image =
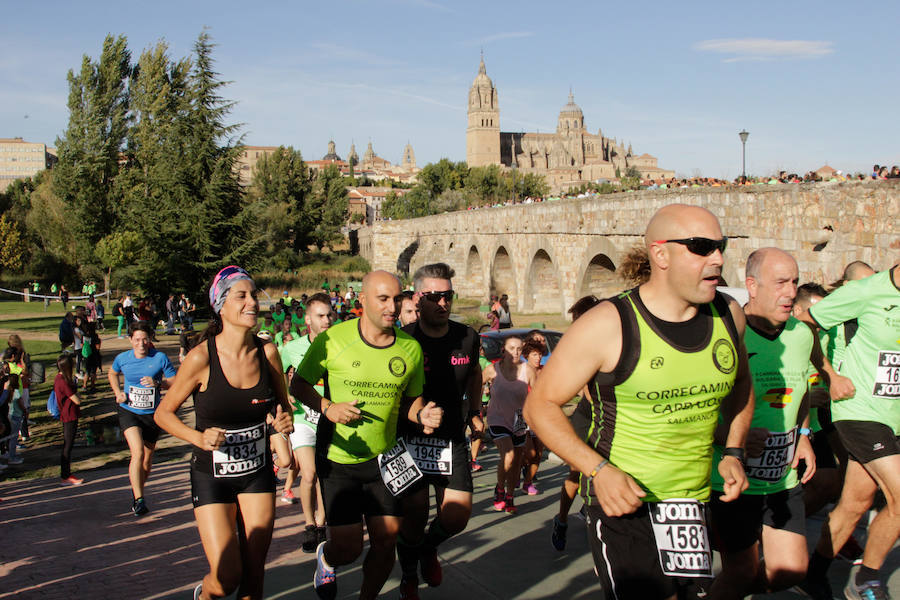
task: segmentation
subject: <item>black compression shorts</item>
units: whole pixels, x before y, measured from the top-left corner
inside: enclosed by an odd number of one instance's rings
[[[235,477],[222,477],[218,478],[209,473],[202,472],[191,467],[190,473],[192,502],[195,508],[207,504],[236,504],[238,495],[252,493],[274,493],[276,489],[276,480],[274,472],[270,465],[266,464],[258,471],[252,474]]]
[[[737,552],[747,549],[760,539],[761,531],[763,525],[805,536],[805,511],[802,486],[798,484],[794,488],[770,494],[743,494],[731,502],[721,502],[722,492],[713,491],[710,503],[711,523],[711,540],[713,547],[720,551]]]
[[[394,497],[383,482],[376,458],[362,463],[345,465],[317,456],[317,473],[321,484],[327,524],[331,526],[337,526],[361,523],[363,516],[402,516],[400,497]]]
[[[123,433],[128,429],[132,427],[136,427],[140,428],[144,443],[154,447],[160,435],[161,430],[154,420],[153,414],[138,414],[124,408],[120,405],[117,405],[117,411],[120,428]]]

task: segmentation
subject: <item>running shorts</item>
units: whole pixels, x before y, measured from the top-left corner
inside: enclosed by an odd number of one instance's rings
[[[470,463],[471,457],[469,445],[464,442],[453,442],[452,448],[451,471],[450,475],[443,475],[428,473],[423,474],[423,479],[412,486],[412,490],[419,490],[428,485],[441,488],[462,491],[471,493],[473,489],[473,483]]]
[[[161,430],[154,420],[153,414],[138,414],[128,410],[117,404],[117,411],[120,428],[123,433],[128,429],[132,427],[136,427],[140,428],[144,444],[155,445],[160,435]]]
[[[704,578],[672,577],[664,574],[660,565],[658,553],[647,504],[643,503],[634,513],[618,517],[608,517],[599,505],[586,505],[588,532],[596,574],[600,577],[606,600],[634,599],[661,600],[677,595],[679,599],[698,599],[711,581]]]
[[[865,421],[835,421],[834,423],[840,438],[848,453],[850,459],[862,464],[867,463],[882,457],[900,454],[900,442],[890,427],[879,422]]]
[[[401,498],[393,496],[382,480],[377,458],[362,463],[345,465],[317,455],[317,472],[322,490],[326,519],[328,526],[337,526],[361,523],[363,516],[402,516]]]
[[[253,474],[236,477],[226,477],[218,478],[209,473],[203,472],[192,467],[190,471],[191,491],[193,506],[197,507],[209,504],[236,504],[238,495],[249,493],[274,493],[276,489],[276,478],[271,465],[267,465]]]
[[[290,441],[292,450],[302,447],[316,447],[316,430],[306,425],[294,422],[294,431],[290,435]]]
[[[713,491],[710,503],[711,523],[711,545],[721,552],[737,552],[747,549],[760,540],[762,525],[806,536],[805,511],[802,486],[798,485],[791,489],[763,495],[742,494],[735,500],[728,502],[721,502],[722,492]]]
[[[506,437],[511,437],[513,444],[513,446],[517,448],[525,445],[526,439],[524,431],[521,435],[514,435],[510,429],[500,426],[489,426],[488,430],[493,440],[496,439]]]

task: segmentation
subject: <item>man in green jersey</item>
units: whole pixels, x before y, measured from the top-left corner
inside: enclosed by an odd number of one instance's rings
[[[299,488],[301,506],[306,525],[301,540],[301,548],[303,552],[310,553],[314,552],[317,544],[325,540],[325,523],[324,504],[317,480],[315,460],[316,432],[320,417],[320,413],[292,399],[294,406],[293,418],[294,430],[290,437],[295,466],[299,468],[302,477]],[[308,309],[304,318],[309,334],[289,341],[280,348],[283,371],[287,373],[292,368],[296,371],[316,337],[330,327],[333,322],[333,314],[328,296],[323,293],[316,293],[308,301]],[[291,490],[297,468],[291,468],[285,482],[285,491],[282,497],[292,502]],[[325,396],[324,382],[320,381],[314,386],[318,394]]]
[[[413,337],[395,328],[400,282],[395,276],[384,271],[374,271],[364,277],[360,297],[364,310],[363,317],[335,325],[317,336],[308,350],[291,384],[291,393],[304,404],[324,415],[317,426],[317,471],[322,485],[329,539],[318,546],[314,586],[320,598],[334,599],[336,595],[335,567],[352,563],[362,553],[364,517],[370,541],[370,549],[364,561],[360,599],[376,598],[392,570],[402,511],[400,495],[422,475],[396,434],[401,402],[410,408],[402,417],[421,424],[424,435],[430,435],[442,422],[442,410],[433,402],[425,403],[422,397],[424,378],[422,349]],[[325,398],[312,387],[324,376],[326,388]]]
[[[716,292],[727,241],[715,216],[704,208],[672,204],[657,211],[645,232],[651,272],[647,283],[595,306],[570,327],[552,354],[525,405],[525,419],[548,447],[583,474],[581,490],[588,507],[588,524],[596,569],[608,598],[662,599],[697,596],[701,582],[711,577],[711,556],[705,524],[705,504],[710,496],[709,475],[714,465],[724,480],[725,501],[735,500],[747,485],[742,462],[744,442],[753,412],[753,396],[743,341],[744,315],[736,302]],[[591,420],[586,441],[578,438],[561,408],[587,385],[591,396]],[[728,426],[726,456],[715,466],[712,462],[713,435],[720,411],[725,414]]]
[[[835,553],[847,540],[861,516],[870,508],[876,492],[880,487],[888,503],[871,522],[861,568],[843,591],[848,598],[880,599],[888,597],[879,572],[887,555],[900,534],[900,443],[897,436],[900,431],[900,264],[888,270],[860,280],[846,283],[810,309],[811,317],[823,328],[829,328],[855,318],[859,327],[846,349],[839,371],[853,381],[856,393],[839,402],[832,393],[832,416],[839,435],[850,456],[840,500],[824,524],[819,541],[810,561],[806,584],[815,597],[831,597],[826,572]]]
[[[765,593],[788,588],[803,579],[807,567],[803,491],[799,483],[806,483],[815,474],[815,456],[810,442],[808,381],[810,362],[828,377],[832,387],[851,386],[850,382],[836,374],[825,359],[815,334],[809,326],[791,315],[798,288],[799,270],[794,257],[777,248],[762,248],[750,254],[746,267],[746,286],[750,300],[744,308],[748,328],[744,337],[754,384],[755,408],[746,446],[747,454],[745,465],[750,487],[736,500],[722,503],[723,481],[715,472],[712,479],[713,497],[710,506],[715,540],[722,557],[723,569],[712,586],[711,597],[718,599],[739,599],[751,593]],[[803,479],[799,481],[796,470],[801,460],[806,464]],[[758,558],[761,539],[765,558],[763,565]],[[715,445],[715,457],[722,456],[723,446]]]

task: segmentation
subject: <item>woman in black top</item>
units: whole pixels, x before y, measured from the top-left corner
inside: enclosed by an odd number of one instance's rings
[[[210,570],[195,591],[195,598],[218,598],[230,595],[237,589],[239,598],[262,598],[265,560],[273,531],[275,480],[270,457],[269,425],[280,435],[272,436],[284,444],[278,456],[291,457],[285,436],[292,431],[292,414],[282,373],[280,358],[274,345],[260,341],[251,330],[257,325],[258,304],[256,287],[247,272],[232,265],[220,271],[214,279],[209,294],[213,317],[199,344],[188,353],[173,383],[154,416],[164,430],[196,446],[191,461],[191,482],[195,516]],[[191,429],[175,415],[183,402],[194,394],[197,429]]]

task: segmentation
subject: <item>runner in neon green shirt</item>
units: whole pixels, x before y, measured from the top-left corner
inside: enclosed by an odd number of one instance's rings
[[[826,521],[810,565],[807,581],[828,593],[826,571],[836,552],[848,539],[860,517],[870,506],[880,485],[889,504],[880,510],[870,525],[862,566],[844,590],[848,597],[881,598],[886,594],[879,572],[887,554],[900,535],[900,520],[896,516],[900,511],[900,443],[897,435],[900,430],[900,265],[860,280],[848,282],[810,309],[811,316],[826,329],[856,318],[860,327],[846,348],[840,371],[851,379],[855,387],[850,394],[836,394],[832,385],[832,410],[835,426],[849,454],[849,458],[841,499]]]
[[[333,326],[313,341],[291,384],[291,391],[303,404],[322,413],[317,432],[317,470],[322,486],[329,532],[328,541],[318,544],[314,586],[320,598],[334,598],[336,594],[335,567],[352,563],[361,553],[363,536],[362,522],[365,517],[370,540],[360,598],[375,598],[392,570],[402,511],[399,495],[422,476],[410,455],[396,438],[397,421],[400,416],[422,424],[424,435],[430,435],[442,422],[442,410],[432,402],[424,403],[422,396],[424,376],[421,346],[411,336],[395,328],[400,282],[395,276],[384,271],[374,271],[365,276],[360,297],[364,310],[362,317]],[[322,397],[312,386],[325,374],[326,398]]]
[[[525,403],[524,419],[549,448],[582,474],[583,495],[592,492],[588,513],[588,528],[595,565],[607,597],[658,600],[699,593],[698,581],[711,577],[712,556],[708,541],[703,503],[708,495],[710,472],[714,467],[724,477],[728,500],[736,500],[747,484],[741,458],[753,411],[752,389],[743,342],[744,316],[736,302],[716,292],[727,243],[716,217],[705,208],[675,204],[661,208],[649,222],[645,239],[650,272],[649,281],[614,300],[602,302],[574,322],[555,348]],[[562,409],[587,383],[591,397],[591,425],[586,442],[576,435]],[[722,430],[728,453],[717,465],[712,463],[712,447],[719,411],[732,418]]]

